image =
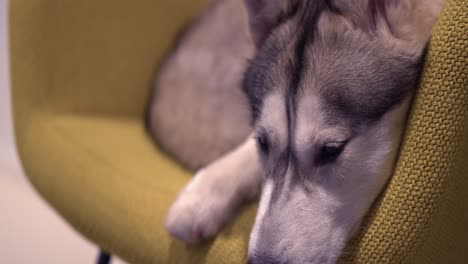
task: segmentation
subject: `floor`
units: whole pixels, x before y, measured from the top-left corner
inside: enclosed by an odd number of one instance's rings
[[[45,263],[49,264],[60,263],[80,264],[87,263],[94,263],[97,253],[97,247],[86,240],[68,226],[37,194],[30,185],[24,175],[15,148],[12,124],[8,65],[7,14],[7,0],[0,0],[0,213],[0,263],[20,264],[25,263]],[[124,263],[118,259],[114,259],[113,264]]]

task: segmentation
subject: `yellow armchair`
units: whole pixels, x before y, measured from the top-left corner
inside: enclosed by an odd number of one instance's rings
[[[207,1],[105,0],[10,0],[10,36],[13,106],[17,144],[25,171],[33,185],[51,206],[80,233],[106,250],[132,263],[245,263],[248,238],[256,207],[251,205],[215,239],[196,246],[187,246],[172,239],[164,229],[164,219],[169,206],[191,175],[157,150],[144,129],[144,114],[154,73],[166,52],[170,49],[177,32]],[[395,175],[360,232],[345,251],[341,263],[465,263],[468,259],[468,124],[468,4],[466,0],[448,0],[431,43],[424,75],[411,117]]]

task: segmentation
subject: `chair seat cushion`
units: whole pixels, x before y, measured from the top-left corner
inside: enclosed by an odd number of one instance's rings
[[[190,178],[190,173],[181,168],[154,147],[140,120],[132,119],[117,119],[101,116],[60,115],[44,113],[35,117],[30,125],[31,129],[21,145],[28,154],[23,161],[29,165],[26,171],[32,182],[56,210],[81,233],[104,248],[133,263],[245,263],[248,237],[255,212],[255,206],[250,206],[214,240],[206,242],[200,245],[188,246],[171,238],[164,227],[164,221],[169,207],[182,187]]]

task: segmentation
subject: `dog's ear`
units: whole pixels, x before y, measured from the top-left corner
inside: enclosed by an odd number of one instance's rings
[[[247,11],[249,18],[249,22],[251,30],[252,36],[257,46],[260,46],[285,15],[287,15],[291,9],[293,9],[296,4],[298,0],[244,0]]]
[[[368,9],[371,26],[378,31],[385,31],[395,38],[409,44],[414,48],[419,49],[423,48],[429,40],[433,28],[444,3],[444,0],[369,0]]]

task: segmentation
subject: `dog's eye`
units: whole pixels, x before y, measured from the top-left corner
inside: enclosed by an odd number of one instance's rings
[[[267,137],[268,136],[263,135],[259,135],[257,138],[257,143],[258,147],[263,154],[268,154],[270,147],[269,141]]]
[[[325,163],[334,161],[342,152],[346,144],[346,142],[330,142],[325,144],[321,147],[321,148],[318,154],[317,161],[320,163]]]

